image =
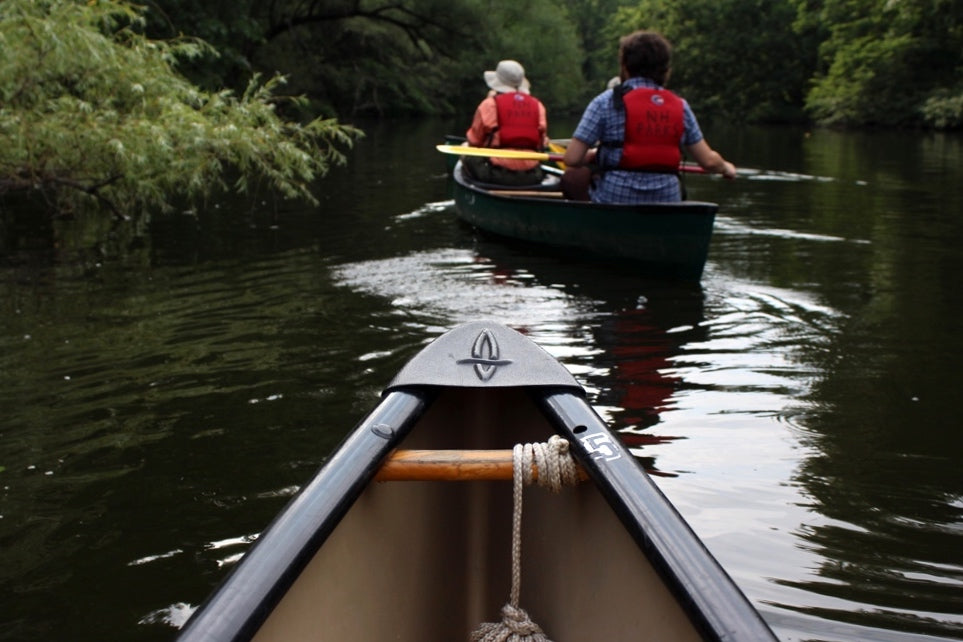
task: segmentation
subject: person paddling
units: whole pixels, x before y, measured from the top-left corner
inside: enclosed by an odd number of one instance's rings
[[[472,146],[529,150],[542,150],[548,146],[546,109],[542,103],[530,93],[530,85],[522,65],[514,60],[501,60],[494,71],[484,71],[485,82],[491,90],[488,95],[477,107],[470,127],[466,133],[467,144]],[[480,182],[516,186],[539,184],[544,177],[539,161],[468,156],[463,156],[462,163],[469,175]]]
[[[585,110],[564,155],[564,163],[568,168],[563,179],[563,189],[568,198],[604,203],[672,202],[682,200],[682,190],[678,176],[682,149],[705,170],[733,179],[736,175],[736,167],[709,146],[688,103],[665,87],[671,69],[671,45],[661,34],[651,31],[637,31],[621,38],[619,50],[621,83],[596,96]]]

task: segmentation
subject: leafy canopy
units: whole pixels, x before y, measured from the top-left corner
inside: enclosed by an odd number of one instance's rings
[[[315,119],[302,125],[284,120],[278,108],[299,100],[274,93],[284,81],[280,75],[263,82],[256,75],[240,97],[229,91],[202,91],[175,71],[178,64],[212,52],[206,44],[195,39],[151,40],[138,32],[144,18],[141,9],[123,0],[4,0],[0,5],[0,192],[39,192],[60,211],[97,203],[120,216],[154,208],[167,209],[176,196],[196,200],[223,186],[226,174],[236,172],[235,188],[245,192],[261,181],[286,197],[314,200],[310,183],[345,158],[338,147],[348,147],[361,132],[330,119]]]
[[[807,109],[819,122],[840,125],[927,126],[946,128],[963,127],[963,4],[957,0],[827,0],[818,3],[805,0],[792,0],[797,6],[800,24],[820,23],[826,26],[819,47],[820,67],[812,80],[812,87],[806,98]]]
[[[628,7],[622,7],[610,19],[606,44],[616,58],[619,36],[640,29],[660,31],[673,44],[673,63],[668,85],[686,98],[700,116],[754,121],[793,120],[801,117],[802,93],[811,70],[807,65],[806,42],[791,30],[797,13],[786,3],[769,0],[691,0],[681,3],[665,0],[641,0]]]
[[[263,29],[259,37],[249,31],[248,55],[251,68],[288,71],[299,92],[311,97],[316,108],[340,114],[388,117],[433,114],[458,115],[467,118],[488,89],[481,80],[483,70],[492,69],[500,59],[515,58],[523,64],[537,94],[552,112],[582,107],[580,60],[582,55],[574,25],[556,0],[529,0],[520,4],[482,0],[328,0],[324,2],[300,2],[288,0],[266,3],[249,0],[208,0],[201,10],[212,11],[225,3],[250,6],[250,14]],[[178,24],[183,25],[185,0],[156,0]],[[215,34],[209,40],[222,49],[223,36]]]

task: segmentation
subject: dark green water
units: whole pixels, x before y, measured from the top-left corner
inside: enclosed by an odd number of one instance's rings
[[[772,170],[729,183],[697,175],[688,179],[690,197],[722,204],[705,276],[698,287],[657,281],[622,270],[568,262],[481,237],[454,220],[442,158],[432,147],[455,128],[451,123],[423,122],[370,128],[349,162],[323,182],[323,205],[310,209],[256,198],[159,220],[124,260],[76,259],[77,230],[55,252],[23,237],[0,260],[0,640],[166,640],[365,411],[401,365],[427,341],[460,322],[488,317],[524,330],[571,369],[603,416],[620,429],[657,481],[783,640],[898,641],[963,639],[963,424],[959,417],[963,257],[963,136],[896,133],[841,133],[787,129],[730,129],[704,124],[711,143],[742,167]]]

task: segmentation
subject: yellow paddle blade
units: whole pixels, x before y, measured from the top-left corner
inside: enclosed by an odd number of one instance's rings
[[[566,146],[557,142],[556,143],[554,140],[549,142],[549,150],[558,154],[564,155],[566,150]],[[566,165],[559,160],[558,159],[557,163],[560,168],[564,170]]]
[[[491,148],[476,147],[455,145],[437,145],[436,149],[442,153],[462,155],[492,157],[525,160],[559,160],[558,155],[534,151]]]

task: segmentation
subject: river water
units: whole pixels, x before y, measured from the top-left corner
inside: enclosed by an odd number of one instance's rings
[[[783,641],[906,641],[963,639],[963,422],[959,419],[963,256],[963,136],[704,126],[711,143],[744,169],[737,182],[689,176],[689,197],[721,203],[705,275],[700,284],[671,283],[636,274],[629,268],[584,264],[480,236],[454,218],[443,159],[432,147],[457,128],[450,122],[426,121],[366,127],[368,135],[321,184],[321,206],[290,205],[262,197],[216,203],[153,221],[148,234],[121,259],[76,252],[85,235],[67,227],[55,248],[14,234],[0,266],[0,640],[166,640],[249,547],[251,541],[371,406],[401,364],[434,337],[461,322],[491,318],[522,330],[562,361],[584,385],[594,406],[610,421]],[[551,134],[567,138],[572,126],[561,125]]]

